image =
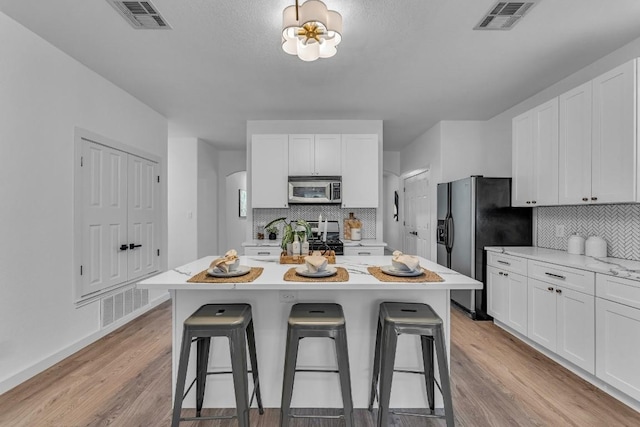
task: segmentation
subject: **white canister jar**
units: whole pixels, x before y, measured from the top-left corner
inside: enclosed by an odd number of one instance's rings
[[[607,256],[607,245],[605,240],[600,237],[596,236],[590,236],[585,243],[585,255],[598,258],[602,258]]]
[[[569,237],[568,241],[568,245],[567,252],[570,254],[585,255],[585,239],[581,236],[577,234],[574,234]]]
[[[351,240],[354,241],[360,241],[361,239],[361,229],[359,228],[352,228],[351,231]]]

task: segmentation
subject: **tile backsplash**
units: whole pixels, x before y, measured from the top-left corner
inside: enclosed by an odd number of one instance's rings
[[[362,223],[362,239],[376,239],[376,208],[362,208],[344,209],[337,205],[324,205],[320,206],[308,205],[293,205],[289,208],[263,209],[253,209],[253,239],[258,232],[262,232],[264,225],[274,219],[281,217],[286,217],[287,221],[300,219],[307,220],[316,220],[321,213],[324,219],[339,221],[340,235],[343,238],[343,220],[349,216],[349,212],[353,212],[356,218],[360,219]]]
[[[549,207],[539,207],[537,213],[537,246],[547,248],[563,250],[567,250],[568,237],[576,232],[586,238],[593,235],[602,237],[607,243],[608,256],[618,258],[640,261],[640,204],[621,204],[619,205],[565,206]],[[562,225],[565,229],[565,237],[556,237],[556,225]]]

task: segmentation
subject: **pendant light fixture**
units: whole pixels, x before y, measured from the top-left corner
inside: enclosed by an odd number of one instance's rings
[[[285,8],[283,12],[282,47],[285,52],[292,55],[297,55],[302,61],[314,61],[320,58],[328,58],[334,56],[337,52],[337,45],[341,42],[342,24],[342,17],[338,12],[328,9],[322,1],[316,0],[308,0],[300,6],[296,0],[295,5]]]

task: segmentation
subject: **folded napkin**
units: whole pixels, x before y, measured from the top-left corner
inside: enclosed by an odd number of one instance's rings
[[[404,254],[400,251],[393,251],[392,261],[395,267],[400,267],[405,266],[409,270],[415,270],[419,268],[419,261],[418,257]],[[395,265],[399,263],[401,265]]]
[[[319,255],[313,255],[304,257],[305,263],[307,267],[308,271],[314,273],[325,269],[328,261],[326,257]]]
[[[210,268],[216,268],[225,273],[227,273],[236,269],[239,263],[239,258],[235,249],[230,249],[232,250],[227,251],[222,258],[218,258],[211,262]]]

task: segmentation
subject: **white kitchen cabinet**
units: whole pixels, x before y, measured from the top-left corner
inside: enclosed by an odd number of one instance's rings
[[[541,206],[558,204],[558,97],[554,99],[532,109],[513,119],[512,172],[513,179],[512,188],[512,206]]]
[[[592,173],[592,83],[588,82],[563,94],[559,98],[559,204],[587,204],[592,202]]]
[[[636,133],[637,119],[636,113],[637,91],[636,60],[632,60],[592,80],[593,96],[592,174],[592,194],[598,203],[636,202],[637,170],[637,137]]]
[[[340,176],[342,172],[341,155],[341,135],[337,134],[302,134],[300,135],[289,135],[289,175],[297,176]]]
[[[634,398],[640,401],[640,334],[640,281],[605,275],[596,274],[596,284],[596,376]]]
[[[595,372],[595,333],[594,292],[595,280],[594,273],[530,260],[528,282],[529,296],[527,337],[592,374]]]
[[[344,134],[342,138],[342,208],[377,208],[379,204],[379,187],[381,178],[379,162],[378,134]]]
[[[344,246],[344,256],[384,256],[384,246]]]
[[[493,266],[487,266],[487,273],[486,280],[487,284],[488,302],[487,312],[497,320],[501,322],[524,335],[527,333],[527,280],[525,276],[518,274]]]
[[[253,135],[251,149],[251,208],[288,208],[288,165],[289,161],[288,142],[288,134],[270,134],[266,135]]]
[[[244,246],[244,255],[249,256],[279,256],[283,250],[279,246]]]

